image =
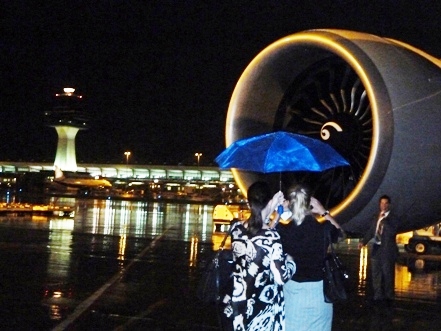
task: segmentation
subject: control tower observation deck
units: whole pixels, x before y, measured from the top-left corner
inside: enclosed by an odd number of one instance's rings
[[[65,171],[77,171],[75,144],[75,138],[79,130],[83,130],[88,128],[88,123],[89,119],[84,108],[83,99],[81,95],[77,95],[74,88],[64,88],[64,93],[55,95],[53,99],[53,105],[52,110],[46,110],[44,114],[45,118],[45,124],[56,129],[58,135],[58,139],[56,155],[54,165]]]

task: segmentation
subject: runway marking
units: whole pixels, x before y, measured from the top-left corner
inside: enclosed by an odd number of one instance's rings
[[[131,317],[126,323],[115,328],[113,331],[120,331],[129,330],[131,325],[140,320],[144,319],[158,308],[166,305],[168,301],[166,299],[162,299],[152,304],[143,312],[142,312],[136,316]]]
[[[105,284],[85,300],[76,307],[72,314],[71,314],[63,321],[52,329],[52,331],[60,331],[65,330],[88,310],[106,291],[123,277],[127,274],[128,270],[137,262],[150,250],[156,246],[158,242],[164,238],[167,232],[173,228],[172,226],[166,229],[163,234],[153,240],[152,243],[136,256],[127,266],[114,276]]]

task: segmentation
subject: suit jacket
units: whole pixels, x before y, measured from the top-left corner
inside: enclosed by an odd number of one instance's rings
[[[396,238],[399,222],[399,220],[392,210],[391,210],[387,216],[383,220],[383,229],[381,237],[381,245],[374,245],[374,249],[372,253],[374,258],[376,254],[380,254],[384,257],[394,259],[396,259],[398,255],[398,247],[396,243]],[[362,242],[365,246],[375,236],[378,219],[378,214],[372,218],[370,227],[363,237]]]

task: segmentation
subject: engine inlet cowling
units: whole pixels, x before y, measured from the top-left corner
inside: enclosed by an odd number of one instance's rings
[[[286,37],[270,45],[254,58],[245,70],[237,83],[230,102],[226,126],[226,146],[237,140],[264,133],[282,130],[305,135],[321,140],[329,144],[348,160],[351,166],[336,168],[319,173],[307,172],[282,172],[282,182],[285,189],[296,183],[303,183],[311,187],[316,197],[328,208],[348,232],[363,232],[368,225],[372,215],[378,211],[378,198],[385,193],[391,196],[394,209],[402,219],[400,231],[418,228],[424,225],[435,223],[441,207],[441,193],[438,188],[441,177],[441,134],[439,129],[441,124],[441,62],[422,51],[400,42],[358,32],[339,30],[310,30]],[[278,186],[279,174],[260,174],[233,170],[236,181],[244,192],[252,182],[262,178]]]

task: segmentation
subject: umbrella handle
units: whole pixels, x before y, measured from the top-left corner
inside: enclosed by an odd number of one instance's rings
[[[276,210],[278,214],[276,222],[270,227],[273,229],[277,226],[277,225],[280,219],[282,214],[284,211],[284,209],[283,205],[278,205],[277,209]]]
[[[281,192],[282,188],[282,174],[283,173],[279,172],[279,189]]]

